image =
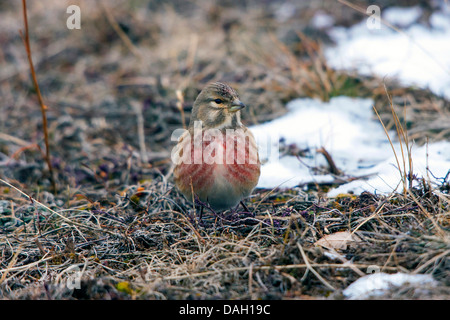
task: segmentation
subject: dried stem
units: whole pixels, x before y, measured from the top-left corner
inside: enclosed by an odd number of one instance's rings
[[[318,153],[319,153],[323,154],[326,159],[327,163],[328,163],[329,167],[331,173],[337,175],[341,175],[342,173],[337,167],[334,161],[328,151],[323,147],[320,148],[315,151]]]
[[[25,46],[30,67],[31,74],[34,85],[37,95],[38,99],[41,109],[43,130],[44,134],[44,140],[46,148],[45,153],[45,160],[48,166],[49,171],[50,175],[50,180],[52,185],[53,193],[56,193],[56,185],[54,177],[53,168],[51,164],[50,157],[47,117],[46,113],[47,107],[44,103],[37,80],[32,58],[29,39],[29,32],[27,14],[26,0],[22,0],[23,8],[23,13],[25,29],[25,36],[19,31]]]
[[[127,35],[122,29],[115,19],[108,7],[109,6],[105,5],[104,1],[100,1],[100,3],[106,15],[106,17],[111,26],[117,34],[128,49],[138,58],[142,60],[143,56],[139,49],[135,46]]]

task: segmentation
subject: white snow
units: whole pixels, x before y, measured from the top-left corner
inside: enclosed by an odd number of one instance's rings
[[[311,19],[310,24],[314,27],[318,29],[325,29],[331,27],[334,23],[335,19],[330,15],[321,10],[318,10]]]
[[[391,7],[387,9],[382,12],[382,18],[394,25],[400,27],[409,27],[418,20],[422,13],[422,9],[417,6],[413,7]]]
[[[363,75],[377,75],[381,77],[396,78],[406,85],[414,85],[424,88],[428,88],[437,94],[450,99],[450,38],[450,10],[444,10],[433,13],[430,18],[431,29],[423,25],[413,24],[406,28],[401,28],[401,32],[393,30],[381,23],[380,29],[369,29],[365,20],[350,28],[337,27],[330,30],[330,36],[338,44],[334,47],[325,48],[325,56],[330,66],[337,69],[354,70]],[[383,19],[395,25],[408,25],[420,16],[421,9],[413,7],[414,8],[393,8],[380,11]]]
[[[359,194],[364,191],[387,193],[394,191],[401,191],[402,185],[394,153],[380,122],[374,116],[372,110],[373,101],[369,99],[362,99],[346,97],[335,97],[328,102],[312,99],[296,99],[287,104],[288,114],[264,124],[250,127],[259,145],[260,157],[263,163],[258,188],[291,187],[310,182],[331,182],[335,178],[328,174],[318,174],[311,171],[309,167],[327,166],[324,156],[314,151],[322,146],[330,153],[338,168],[348,175],[355,176],[368,176],[368,178],[352,181],[330,191],[327,195],[332,196],[350,191]],[[431,181],[444,177],[450,168],[450,142],[440,142],[428,145],[428,158],[426,146],[412,148],[413,172],[420,177],[429,177]],[[311,152],[309,157],[284,156],[278,153],[280,137],[284,139],[286,144],[295,144],[301,149],[309,148]],[[394,145],[400,164],[400,169],[404,171],[400,145],[394,140]],[[394,139],[396,133],[390,132],[390,136]],[[427,165],[432,174],[427,174]],[[406,162],[406,172],[410,170]]]
[[[394,155],[373,167],[365,170],[361,170],[359,174],[374,174],[366,180],[356,180],[335,188],[328,193],[328,196],[333,197],[341,193],[346,193],[350,191],[359,194],[365,191],[388,193],[394,191],[401,192],[403,186],[401,182],[399,170],[397,168],[397,164]],[[427,155],[427,147],[424,146],[412,149],[413,169],[414,174],[421,178],[423,177],[433,182],[438,182],[436,178],[444,178],[450,169],[450,142],[440,142],[428,145],[428,158]],[[401,154],[398,143],[395,149],[399,158],[401,168],[404,172]],[[406,163],[406,171],[409,171],[408,163]],[[428,167],[430,172],[426,172]]]
[[[346,97],[335,97],[328,102],[312,99],[296,99],[286,105],[289,111],[286,115],[267,123],[250,128],[259,144],[260,148],[260,157],[264,163],[258,187],[271,188],[279,185],[283,187],[292,187],[302,183],[313,181],[321,182],[332,181],[333,177],[329,175],[315,175],[308,168],[326,164],[325,158],[321,155],[315,155],[308,158],[302,158],[301,162],[294,156],[279,156],[278,151],[280,138],[284,139],[286,144],[294,144],[303,149],[309,148],[314,151],[323,146],[332,156],[338,167],[345,168],[347,172],[357,173],[359,166],[371,166],[385,159],[390,155],[386,137],[380,124],[371,119],[372,100],[368,99],[357,99]]]
[[[394,286],[398,287],[407,283],[420,286],[432,286],[436,284],[436,282],[431,275],[425,274],[407,274],[403,273],[389,274],[378,272],[360,278],[348,286],[343,292],[344,296],[349,299],[355,300],[366,299],[370,297],[383,295],[387,291]]]
[[[297,99],[288,103],[286,115],[272,121],[251,127],[260,147],[260,156],[263,163],[258,188],[291,187],[312,182],[329,182],[334,180],[333,176],[316,172],[310,169],[321,166],[328,167],[324,157],[314,151],[322,146],[330,153],[338,168],[350,176],[366,176],[366,179],[358,179],[330,191],[327,195],[332,196],[350,191],[359,194],[364,191],[375,193],[387,193],[403,190],[400,174],[392,148],[381,125],[375,116],[372,107],[374,102],[369,99],[342,97],[334,97],[328,102],[312,99]],[[420,8],[394,8],[381,10],[382,17],[391,23],[401,26],[409,26],[403,30],[408,36],[389,29],[382,25],[381,30],[369,30],[365,21],[348,29],[335,27],[330,32],[338,46],[324,50],[328,61],[334,68],[354,69],[361,74],[377,74],[381,76],[396,76],[403,82],[429,88],[435,92],[450,99],[450,6],[432,14],[430,18],[431,30],[416,23],[421,13]],[[428,145],[428,156],[426,146],[412,146],[413,172],[419,177],[429,178],[434,183],[439,178],[445,177],[450,168],[450,142],[446,141]],[[284,139],[286,145],[296,144],[298,148],[311,150],[307,156],[299,158],[292,156],[284,156],[278,153],[280,137]],[[390,131],[402,172],[404,169],[399,143],[395,141],[396,133]],[[410,168],[406,165],[407,173]]]
[[[275,16],[278,21],[283,22],[288,20],[294,16],[295,12],[295,6],[291,3],[287,2],[283,2],[275,11]]]

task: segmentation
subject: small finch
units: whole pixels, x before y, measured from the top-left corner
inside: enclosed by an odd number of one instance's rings
[[[217,82],[208,85],[202,90],[194,102],[189,127],[179,139],[172,155],[172,161],[175,155],[174,181],[177,187],[188,200],[194,200],[195,196],[201,201],[208,204],[214,210],[225,210],[236,206],[240,203],[247,209],[242,200],[250,195],[258,182],[260,174],[260,164],[256,142],[250,130],[241,123],[240,110],[246,107],[240,100],[235,90],[226,84]]]

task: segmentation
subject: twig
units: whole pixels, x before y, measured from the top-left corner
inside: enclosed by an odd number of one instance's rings
[[[144,57],[143,56],[139,49],[134,45],[130,39],[122,29],[113,16],[109,9],[105,4],[103,0],[100,0],[100,3],[106,15],[107,20],[123,42],[137,58],[141,59]]]
[[[419,201],[416,197],[411,190],[407,190],[407,191],[409,195],[417,205],[423,213],[433,224],[436,229],[436,231],[441,238],[445,239],[447,235],[446,233],[439,225],[435,220],[433,217]]]
[[[177,98],[176,106],[180,112],[183,128],[186,129],[186,127],[184,111],[183,107],[184,103],[184,96],[182,90],[176,90],[176,94]]]
[[[9,271],[12,271],[15,263],[17,262],[18,256],[21,252],[22,251],[22,247],[20,244],[13,256],[9,263],[7,268],[3,270],[0,270],[0,272],[3,272],[2,276],[0,279],[0,284],[5,280],[7,275]]]
[[[32,144],[31,143],[16,137],[10,135],[5,133],[0,132],[0,140],[7,141],[9,141],[19,146],[23,147],[27,147]]]
[[[142,106],[141,104],[136,101],[133,101],[132,106],[134,108],[137,118],[137,131],[139,142],[140,154],[141,158],[141,162],[145,164],[148,164],[149,159],[147,154],[145,142],[144,121]]]
[[[323,147],[320,148],[316,150],[316,152],[321,154],[324,155],[329,166],[330,172],[335,175],[341,175],[342,173],[337,167],[334,161],[328,151]]]
[[[431,264],[435,264],[437,260],[438,260],[447,256],[450,255],[450,250],[447,250],[435,256],[422,265],[412,272],[412,274],[417,274],[421,272],[424,269]]]
[[[312,272],[323,284],[332,290],[335,291],[336,289],[329,283],[313,268],[309,262],[309,260],[306,255],[301,245],[297,242],[297,247],[299,248],[300,252],[308,270]]]
[[[38,99],[41,109],[43,130],[44,134],[44,140],[46,148],[45,156],[45,160],[48,166],[49,171],[50,175],[50,180],[52,185],[53,193],[56,193],[56,185],[54,177],[53,168],[51,164],[50,157],[48,130],[47,117],[46,113],[47,107],[44,103],[37,80],[37,79],[32,59],[30,44],[29,39],[29,32],[27,15],[26,0],[22,0],[23,8],[23,13],[25,29],[25,37],[20,29],[19,31],[25,46],[30,67],[31,73],[32,78],[37,95]]]
[[[404,194],[406,194],[406,180],[405,180],[401,170],[400,164],[394,145],[384,124],[379,114],[374,105],[373,108],[383,128],[388,139],[394,154],[395,159],[397,163],[397,167],[400,173],[401,178],[403,185],[404,190]]]
[[[50,256],[48,257],[43,257],[43,258],[39,260],[25,265],[14,267],[12,266],[5,269],[1,269],[0,272],[0,273],[12,271],[21,271],[26,270],[30,268],[38,265],[49,260],[54,259],[54,256]],[[11,263],[10,264],[11,266]]]

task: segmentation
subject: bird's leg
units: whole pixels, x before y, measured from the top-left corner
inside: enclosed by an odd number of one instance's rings
[[[195,204],[199,206],[200,208],[200,213],[198,217],[198,221],[202,221],[202,217],[204,208],[204,203],[200,201],[200,200],[196,194],[195,196]]]
[[[247,207],[243,202],[244,201],[240,201],[240,203],[244,209],[247,213],[251,213]]]
[[[213,214],[213,215],[217,216],[217,214],[211,207],[208,201],[208,197],[206,200],[206,203],[204,203],[204,206],[208,208]]]
[[[200,205],[200,210],[199,219],[198,217],[199,221],[202,221],[202,218],[204,207],[203,205]]]
[[[204,208],[206,207],[209,210],[216,216],[217,216],[217,214],[211,207],[208,202],[208,200],[206,200],[206,203],[201,201],[196,195],[195,197],[195,203],[199,205],[200,205],[200,211],[199,220],[201,221]]]

